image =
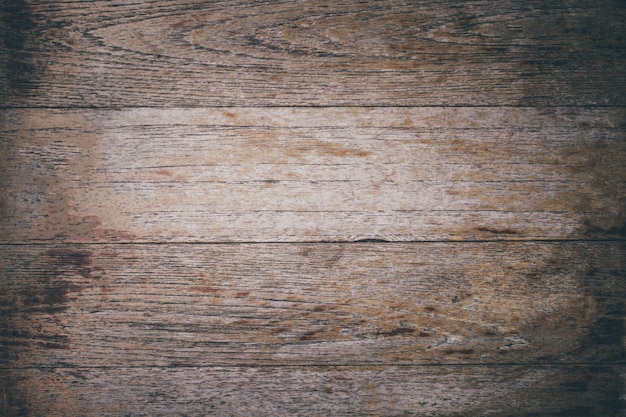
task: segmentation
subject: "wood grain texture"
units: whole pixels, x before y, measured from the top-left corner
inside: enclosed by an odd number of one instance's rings
[[[28,397],[11,398],[11,411],[19,415],[41,415],[56,417],[71,415],[90,416],[184,416],[294,416],[458,416],[481,415],[539,417],[588,416],[619,416],[622,405],[619,399],[624,387],[616,382],[624,368],[592,365],[554,365],[529,367],[442,366],[413,368],[399,367],[290,367],[92,368],[21,369],[13,372],[9,379],[18,386],[27,385],[31,391]]]
[[[626,98],[626,2],[619,0],[392,1],[224,1],[172,0],[94,1],[0,0],[0,416],[444,416],[626,416]]]
[[[136,245],[34,245],[0,247],[2,326],[5,330],[0,339],[5,410],[30,409],[29,415],[97,415],[211,414],[312,415],[452,415],[490,412],[496,415],[616,415],[624,388],[620,365],[624,358],[624,301],[626,266],[623,242],[487,242],[483,243]]]
[[[328,2],[323,0],[274,2],[239,1],[219,2],[191,1],[143,1],[139,2],[4,0],[1,7],[0,84],[2,106],[69,107],[275,105],[349,105],[353,106],[442,105],[623,105],[626,80],[625,29],[626,8],[620,0],[589,2],[584,0],[482,1],[354,1]]]
[[[626,180],[626,113],[621,109],[552,108],[475,108],[297,109],[293,108],[151,109],[112,110],[3,110],[1,156],[5,162],[0,242],[64,241],[103,242],[115,241],[198,242],[245,241],[348,241],[378,238],[391,241],[522,239],[624,239]]]
[[[623,242],[514,243],[492,242],[488,243],[326,244],[120,245],[2,246],[2,304],[6,327],[13,329],[3,336],[5,365],[24,366],[165,366],[273,364],[384,364],[570,362],[614,361],[624,359],[623,324],[626,265]]]

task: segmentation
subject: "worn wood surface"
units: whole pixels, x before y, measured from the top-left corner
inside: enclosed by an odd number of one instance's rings
[[[4,185],[6,195],[0,242],[51,241],[213,241],[351,241],[363,239],[382,239],[392,241],[506,239],[614,239],[624,237],[626,193],[626,114],[623,109],[437,108],[363,109],[228,108],[224,109],[36,110],[18,109],[4,112],[2,157],[5,163]]]
[[[0,303],[10,316],[8,338],[23,348],[9,351],[2,361],[22,366],[123,366],[130,363],[139,366],[159,366],[313,364],[317,365],[382,364],[585,362],[622,360],[624,352],[621,334],[610,333],[621,325],[625,289],[621,281],[626,271],[626,261],[620,257],[625,242],[485,243],[317,244],[112,245],[15,246],[1,248],[5,292]]]
[[[0,89],[4,106],[84,107],[256,105],[535,105],[624,105],[626,78],[625,32],[626,8],[621,0],[477,1],[354,1],[328,2],[323,0],[270,2],[250,1],[207,2],[203,1],[155,1],[145,2],[4,0]]]
[[[253,411],[281,415],[302,414],[392,415],[400,412],[430,415],[492,411],[507,416],[522,406],[524,415],[578,412],[600,415],[620,409],[618,394],[623,388],[620,364],[624,359],[623,325],[626,260],[622,256],[625,242],[512,242],[456,243],[429,243],[148,245],[33,245],[0,247],[5,294],[0,297],[3,322],[1,365],[14,387],[28,388],[12,394],[5,391],[6,407],[20,406],[32,413],[53,409],[57,413],[117,414],[198,413],[212,411],[239,416]],[[90,390],[106,390],[94,396]]]
[[[423,1],[102,1],[0,0],[0,416],[189,415],[258,416],[626,416],[625,240],[626,136],[626,4],[621,0]]]
[[[14,370],[8,379],[19,388],[25,386],[33,405],[25,414],[52,416],[75,415],[102,416],[209,415],[246,417],[252,415],[275,416],[395,416],[399,415],[420,416],[463,416],[484,415],[545,417],[570,416],[618,416],[622,406],[618,399],[624,388],[617,382],[624,366],[570,365],[539,366],[531,369],[525,366],[456,366],[446,365],[415,368],[391,366],[382,367],[223,367],[73,368],[33,368]],[[23,404],[23,396],[9,399],[12,403]]]

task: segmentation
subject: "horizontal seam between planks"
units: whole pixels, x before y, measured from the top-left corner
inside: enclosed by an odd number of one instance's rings
[[[550,367],[554,368],[571,367],[602,366],[626,366],[626,361],[613,361],[611,362],[520,362],[496,363],[425,363],[421,364],[399,363],[363,363],[341,364],[315,363],[289,364],[234,364],[212,365],[194,365],[190,364],[162,365],[98,365],[90,366],[62,364],[58,366],[38,366],[8,367],[0,366],[0,370],[56,369],[101,369],[105,370],[124,369],[177,369],[202,368],[206,369],[239,368],[352,368],[380,368],[387,367],[410,368],[431,368],[454,367],[476,368],[487,367],[493,368],[514,367],[532,367],[543,368]]]
[[[82,245],[86,246],[93,245],[161,245],[236,245],[282,245],[305,244],[309,245],[324,244],[344,245],[347,244],[431,244],[448,243],[463,244],[486,243],[601,243],[626,242],[626,238],[617,238],[613,239],[488,239],[466,240],[415,240],[395,241],[372,239],[325,241],[157,241],[140,241],[118,242],[114,241],[106,242],[101,241],[97,242],[49,241],[21,242],[0,242],[0,247],[21,246],[71,245]]]
[[[324,105],[222,105],[188,106],[183,105],[171,106],[66,106],[0,106],[0,110],[35,110],[39,109],[46,110],[69,110],[73,109],[80,110],[120,110],[143,109],[190,109],[253,108],[264,109],[287,108],[300,108],[304,109],[311,108],[365,108],[369,109],[376,108],[469,108],[499,108],[522,109],[526,108],[531,109],[548,108],[552,109],[557,108],[605,108],[609,109],[616,108],[626,108],[626,104],[569,104],[543,105],[522,105],[518,106],[512,105],[464,105],[460,104],[456,105],[393,105],[389,104],[375,105],[356,105],[326,104]]]

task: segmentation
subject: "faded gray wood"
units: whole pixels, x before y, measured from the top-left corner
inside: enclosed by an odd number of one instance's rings
[[[234,416],[394,416],[398,415],[435,416],[484,415],[507,416],[619,416],[623,406],[618,397],[623,394],[623,386],[619,381],[619,374],[625,370],[623,366],[556,365],[538,366],[448,366],[426,367],[215,367],[166,368],[156,367],[21,369],[14,371],[8,378],[29,395],[5,398],[11,403],[12,412],[51,417],[72,415],[91,416],[150,416],[161,415]]]
[[[397,108],[375,109],[346,108],[299,109],[293,108],[153,109],[111,110],[4,110],[0,154],[4,162],[1,242],[10,243],[41,241],[153,241],[157,242],[284,241],[349,241],[380,238],[388,241],[518,239],[620,239],[624,237],[626,178],[625,110],[621,109],[551,108]]]
[[[422,1],[418,2],[378,1],[219,2],[167,0],[146,2],[72,1],[6,1],[0,11],[0,93],[2,106],[72,107],[275,105],[349,105],[354,106],[449,105],[623,105],[626,82],[626,8],[620,0],[520,1]]]
[[[3,323],[11,330],[2,336],[8,350],[3,363],[15,366],[123,366],[130,363],[140,366],[327,364],[331,365],[372,364],[588,362],[621,360],[624,353],[623,326],[626,262],[622,256],[625,242],[563,242],[559,243],[489,242],[482,243],[326,244],[111,245],[1,246]]]

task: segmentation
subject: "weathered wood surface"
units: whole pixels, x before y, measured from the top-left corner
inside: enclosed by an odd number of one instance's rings
[[[1,360],[14,366],[150,366],[238,365],[255,364],[389,364],[587,362],[623,360],[623,323],[626,265],[623,258],[624,242],[563,242],[559,243],[489,242],[482,243],[318,244],[121,245],[1,246],[3,294],[0,298],[10,331],[2,336],[9,353]]]
[[[626,3],[619,0],[442,1],[146,1],[0,0],[0,416],[239,415],[626,416],[625,278],[626,114]]]
[[[623,385],[618,382],[620,373],[626,371],[623,366],[574,365],[522,366],[444,366],[416,368],[408,367],[185,367],[171,368],[155,367],[23,369],[15,370],[6,378],[29,395],[5,398],[12,412],[50,417],[81,416],[248,416],[472,416],[480,415],[538,417],[619,416],[622,408]]]
[[[146,245],[29,245],[0,247],[2,282],[2,370],[7,379],[4,387],[5,409],[29,409],[32,415],[192,414],[245,415],[253,411],[268,415],[394,415],[398,414],[439,415],[492,412],[503,415],[587,415],[610,415],[621,407],[618,398],[624,387],[619,365],[624,359],[624,242],[507,242],[461,243],[430,243]]]
[[[146,2],[4,0],[0,20],[0,103],[5,106],[81,107],[271,105],[467,105],[624,105],[626,81],[626,8],[620,0],[518,1],[356,1],[328,2],[323,0],[272,2],[239,1],[219,2],[166,0]]]
[[[621,109],[551,108],[396,108],[147,109],[113,110],[3,110],[1,157],[4,162],[2,215],[0,226],[2,242],[62,241],[105,242],[115,241],[200,242],[241,241],[351,241],[363,239],[382,239],[392,241],[516,239],[619,239],[624,237],[626,181],[626,113]]]

